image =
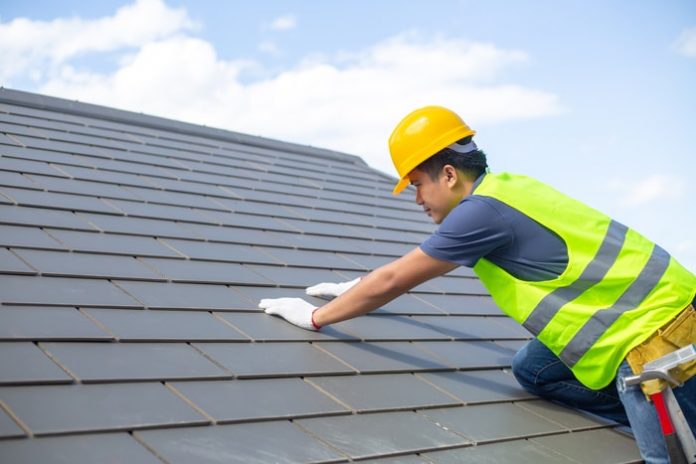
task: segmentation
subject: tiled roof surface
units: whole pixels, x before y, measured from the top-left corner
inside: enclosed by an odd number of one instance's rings
[[[66,462],[182,463],[391,462],[417,463],[530,462],[619,463],[640,461],[633,440],[608,423],[536,399],[522,391],[509,372],[511,357],[530,335],[502,315],[470,270],[462,269],[422,285],[370,315],[339,324],[317,333],[302,330],[257,309],[258,299],[304,295],[304,287],[320,282],[350,280],[413,249],[434,227],[414,203],[411,191],[395,199],[390,193],[393,181],[353,156],[127,112],[3,89],[0,93],[0,461],[4,463]]]

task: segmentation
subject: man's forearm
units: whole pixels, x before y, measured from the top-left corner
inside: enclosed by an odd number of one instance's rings
[[[450,263],[436,260],[425,255],[420,249],[416,249],[399,259],[379,268],[366,276],[356,285],[330,302],[318,309],[314,314],[314,321],[319,327],[360,316],[378,308],[419,284],[425,281],[454,269],[457,265]]]
[[[320,308],[314,314],[314,321],[319,327],[350,319],[367,313],[378,308],[397,297],[409,289],[401,290],[395,285],[393,277],[389,276],[388,270],[379,268],[366,276],[352,288]]]

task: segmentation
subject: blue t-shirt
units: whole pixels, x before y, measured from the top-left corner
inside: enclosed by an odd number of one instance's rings
[[[475,181],[473,193],[464,198],[446,217],[435,232],[420,245],[423,252],[434,258],[473,268],[480,258],[484,257],[519,279],[530,281],[540,281],[556,278],[564,271],[568,263],[567,247],[559,236],[521,212],[498,200],[489,197],[475,195],[475,189],[483,178],[484,174]]]

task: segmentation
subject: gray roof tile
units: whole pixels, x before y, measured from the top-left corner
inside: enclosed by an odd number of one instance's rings
[[[412,374],[378,374],[370,375],[319,377],[306,380],[318,386],[358,412],[404,409],[408,410],[440,406],[449,406],[461,404],[459,400],[446,394]]]
[[[527,410],[514,405],[497,403],[495,404],[473,405],[462,407],[424,410],[419,413],[426,416],[450,430],[470,439],[477,443],[509,439],[523,435],[530,436],[566,431],[565,427],[545,419]]]
[[[36,270],[30,267],[9,250],[4,248],[0,248],[0,273],[23,274],[37,274]]]
[[[29,342],[1,342],[0,347],[0,384],[60,383],[72,382],[73,380],[68,374],[59,367],[35,345]]]
[[[197,343],[193,345],[240,378],[262,377],[301,376],[327,374],[342,374],[355,373],[353,369],[318,349],[308,343],[247,343],[231,344]]]
[[[180,255],[157,240],[151,237],[143,237],[94,232],[87,232],[47,229],[46,231],[53,237],[58,240],[73,251],[118,254],[133,256],[181,257]]]
[[[25,435],[24,431],[0,408],[0,438],[7,438],[24,437]],[[4,452],[6,451],[3,446],[3,444],[8,442],[5,440],[0,440],[0,456],[9,456]]]
[[[13,247],[44,249],[65,249],[65,246],[47,234],[42,230],[30,227],[2,225],[0,228],[0,245],[4,246]]]
[[[280,261],[260,251],[259,248],[248,245],[217,243],[187,240],[167,239],[162,241],[189,258],[197,259],[244,263],[271,264],[280,265]]]
[[[364,458],[403,452],[422,450],[432,450],[470,442],[467,439],[442,429],[422,415],[411,412],[396,412],[297,420],[296,424],[354,458]]]
[[[132,256],[114,256],[101,254],[30,250],[17,249],[16,254],[41,272],[45,276],[81,276],[146,280],[163,280],[163,277],[157,274]]]
[[[192,208],[148,203],[144,203],[121,200],[108,199],[103,202],[108,203],[129,216],[170,220],[182,221],[199,222],[203,223],[212,222]]]
[[[350,365],[362,373],[397,372],[406,372],[451,369],[453,367],[438,359],[429,352],[419,349],[416,344],[407,342],[361,342],[340,344],[330,343],[319,343],[318,346]]]
[[[250,302],[231,289],[224,285],[181,283],[170,283],[127,281],[114,281],[118,286],[149,308],[171,309],[231,310],[248,308]]]
[[[517,440],[505,442],[481,445],[423,454],[431,462],[437,464],[463,464],[502,463],[513,462],[517,464],[568,464],[575,462],[553,451],[525,440]]]
[[[41,189],[40,185],[34,182],[26,175],[14,172],[4,171],[0,171],[0,186],[4,186],[21,188],[30,189]],[[2,167],[1,160],[0,162],[0,167]]]
[[[328,269],[305,268],[277,266],[248,265],[247,267],[256,273],[265,277],[264,281],[270,282],[282,286],[292,286],[307,287],[315,283],[322,282],[336,282],[342,280],[342,276]]]
[[[249,338],[213,316],[209,312],[197,311],[134,310],[114,309],[99,309],[95,308],[83,310],[88,314],[101,323],[121,341],[249,341]]]
[[[83,382],[101,382],[207,378],[229,378],[231,374],[218,367],[186,343],[101,343],[97,344],[77,342],[63,343],[43,342],[39,345],[48,352],[62,365],[77,376]]]
[[[139,260],[157,271],[160,275],[174,282],[207,283],[239,284],[244,285],[275,285],[273,281],[256,272],[254,267],[235,263],[171,259],[143,258]]]
[[[415,293],[418,298],[427,302],[447,314],[454,315],[502,315],[502,312],[495,303],[490,296],[454,295],[450,295],[422,293]]]
[[[67,179],[59,177],[44,176],[38,175],[27,175],[28,178],[35,182],[36,185],[43,189],[54,192],[68,193],[89,196],[109,198],[125,199],[137,201],[143,201],[138,196],[117,185],[113,185],[100,182],[79,180],[75,179]]]
[[[101,330],[78,310],[74,308],[48,307],[18,307],[0,306],[0,340],[109,340],[113,338],[105,332]]]
[[[224,381],[209,381],[175,382],[170,385],[198,407],[210,415],[219,423],[274,419],[287,419],[320,415],[347,414],[348,410],[306,382],[298,378],[287,378],[283,379],[255,379]]]
[[[81,195],[20,189],[8,187],[0,187],[0,192],[12,199],[18,204],[22,206],[42,207],[75,211],[99,212],[109,214],[119,214],[119,212],[100,199]]]
[[[343,326],[347,330],[364,340],[381,341],[399,340],[404,341],[423,339],[432,340],[448,340],[452,337],[440,330],[434,330],[429,324],[418,321],[417,319],[409,316],[367,316],[343,322]]]
[[[586,414],[580,414],[576,411],[569,408],[563,407],[547,401],[527,401],[516,404],[520,407],[526,409],[536,414],[561,425],[567,428],[575,431],[586,428],[594,428],[603,427],[609,424],[613,425],[617,425],[615,422]]]
[[[498,370],[484,370],[486,371],[425,373],[418,374],[419,377],[458,398],[464,403],[469,404],[488,402],[498,402],[532,398],[534,397],[522,389],[511,374]]]
[[[39,305],[95,306],[108,307],[135,307],[142,306],[139,302],[115,286],[111,282],[93,279],[84,279],[53,277],[17,276],[3,276],[0,280],[0,301],[4,304]]]
[[[408,294],[400,296],[384,305],[374,312],[376,313],[416,315],[443,315],[442,311],[413,295]]]
[[[397,457],[380,458],[361,460],[360,463],[365,464],[432,464],[432,461],[428,460],[417,455],[413,454],[414,455],[401,455]]]
[[[136,432],[136,436],[144,442],[169,463],[174,464],[186,464],[195,462],[201,464],[227,464],[234,463],[247,464],[253,462],[271,462],[281,464],[300,462],[323,463],[347,461],[343,456],[300,430],[294,425],[285,421],[245,424],[238,424],[209,427],[166,429]]]
[[[420,341],[414,343],[417,347],[430,353],[449,365],[460,369],[491,368],[510,367],[512,357],[515,353],[515,351],[496,343],[488,341],[470,341],[436,342]]]
[[[297,233],[296,229],[272,217],[265,216],[254,214],[232,213],[227,213],[210,210],[201,210],[200,214],[204,217],[208,219],[208,222],[215,224],[256,229],[290,232]]]
[[[36,161],[25,159],[10,158],[7,155],[11,153],[16,153],[23,157],[26,153],[25,149],[17,147],[12,149],[6,146],[0,146],[0,169],[15,172],[23,173],[42,174],[52,176],[65,176],[62,173],[47,163],[40,161]]]
[[[129,464],[161,464],[161,461],[127,433],[120,433],[116,434],[104,434],[80,435],[61,437],[48,437],[31,440],[6,440],[0,441],[0,453],[8,463],[17,464],[33,464],[43,462],[50,462],[56,464],[85,464],[113,462],[125,462]]]
[[[510,320],[506,317],[453,316],[446,317],[440,316],[415,316],[411,318],[412,324],[438,333],[444,336],[457,340],[465,340],[526,339],[531,338],[529,334],[514,329],[503,321]]]
[[[46,226],[56,228],[60,228],[80,230],[96,230],[86,222],[80,220],[74,213],[67,211],[34,208],[11,205],[0,205],[0,223],[7,224],[42,226]]]
[[[568,457],[574,461],[584,464],[609,463],[635,463],[642,462],[638,449],[633,439],[617,431],[606,429],[596,430],[534,438],[530,440],[533,444],[537,444]]]
[[[41,435],[72,432],[129,430],[160,425],[206,424],[210,421],[159,383],[123,383],[106,385],[76,385],[13,387],[0,387],[0,398],[34,434]]]
[[[319,251],[301,250],[282,248],[260,247],[255,248],[274,258],[273,262],[295,267],[308,267],[332,269],[356,269],[355,265],[346,260],[341,258],[338,254],[331,252]]]
[[[185,225],[185,228],[193,233],[190,237],[199,237],[206,240],[216,242],[243,244],[279,246],[291,247],[292,246],[288,240],[289,237],[293,237],[293,235],[261,230],[227,226],[196,224],[189,223]]]
[[[97,214],[82,213],[78,213],[77,217],[84,220],[87,223],[93,224],[95,228],[105,232],[118,233],[156,237],[191,238],[199,238],[196,234],[190,231],[188,227],[185,227],[178,223],[171,221],[143,218]]]

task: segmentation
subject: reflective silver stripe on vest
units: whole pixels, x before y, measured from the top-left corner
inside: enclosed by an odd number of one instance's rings
[[[654,288],[662,278],[670,262],[670,255],[656,244],[648,261],[638,276],[623,294],[611,308],[597,311],[584,325],[560,353],[559,358],[567,365],[571,367],[584,355],[616,320],[626,311],[636,308]]]
[[[534,335],[538,335],[562,307],[602,280],[610,268],[614,264],[623,245],[628,228],[617,222],[612,220],[596,255],[576,280],[567,286],[557,288],[542,299],[523,323],[524,327]]]

